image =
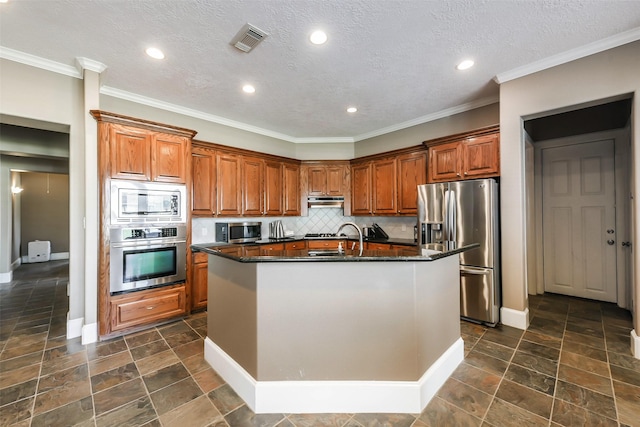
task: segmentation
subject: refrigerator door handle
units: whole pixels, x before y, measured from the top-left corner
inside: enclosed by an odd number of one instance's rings
[[[449,229],[450,222],[449,221],[450,212],[449,199],[449,195],[450,191],[446,190],[444,194],[443,204],[444,208],[442,238],[443,243],[449,240],[450,236]]]
[[[484,269],[469,267],[465,267],[461,266],[460,268],[460,272],[461,274],[480,275],[486,275],[491,274],[492,270],[490,269]]]
[[[450,205],[451,219],[449,224],[451,237],[450,239],[453,243],[457,241],[456,228],[457,230],[457,211],[456,213],[457,208],[456,206],[455,191],[450,191],[450,202],[449,200]]]

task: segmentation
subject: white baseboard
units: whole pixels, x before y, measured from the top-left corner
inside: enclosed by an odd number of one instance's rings
[[[69,252],[61,252],[59,253],[51,253],[49,259],[49,261],[60,260],[67,259],[71,258]],[[29,262],[28,256],[22,256],[20,261],[24,264],[28,264]]]
[[[269,413],[420,413],[464,358],[464,343],[460,338],[416,381],[257,381],[210,339],[206,337],[204,345],[205,359],[214,369],[235,391],[256,414]]]
[[[70,339],[78,337],[82,335],[82,330],[84,322],[84,318],[69,319],[69,313],[67,313],[67,339]]]
[[[0,283],[8,283],[12,281],[13,272],[11,271],[4,273],[0,273]]]
[[[98,323],[93,323],[91,324],[87,324],[82,327],[82,344],[85,345],[92,343],[98,342]]]
[[[523,311],[516,310],[504,307],[500,308],[501,319],[501,323],[504,325],[513,327],[519,329],[526,330],[529,325],[529,312],[528,307]]]
[[[631,351],[634,357],[638,359],[640,359],[640,337],[637,335],[635,330],[632,330],[630,335],[631,345]]]

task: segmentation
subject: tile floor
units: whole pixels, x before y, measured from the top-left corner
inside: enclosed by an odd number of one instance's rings
[[[614,305],[554,295],[535,296],[530,299],[531,326],[527,332],[507,327],[492,329],[461,321],[466,358],[421,414],[336,414],[306,415],[284,414],[254,415],[203,359],[203,338],[206,334],[206,314],[200,313],[176,322],[105,342],[83,346],[78,339],[67,340],[65,336],[67,304],[68,265],[61,260],[48,263],[25,265],[15,271],[15,281],[0,286],[0,426],[221,426],[348,426],[571,426],[640,426],[640,360],[632,358],[629,350],[630,314]]]

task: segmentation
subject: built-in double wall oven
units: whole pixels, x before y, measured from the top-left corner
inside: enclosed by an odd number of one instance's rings
[[[110,245],[110,291],[112,295],[184,282],[186,277],[187,238],[185,185],[145,183],[111,180],[111,226],[109,231]]]

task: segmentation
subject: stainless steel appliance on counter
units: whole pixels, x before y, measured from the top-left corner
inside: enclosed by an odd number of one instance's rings
[[[111,242],[110,249],[110,291],[112,295],[125,292],[179,283],[186,281],[186,225],[180,225],[164,226],[160,227],[140,225],[129,228],[111,228],[110,233]]]
[[[261,240],[261,232],[262,222],[235,222],[233,223],[216,223],[216,231],[215,240],[216,242],[237,243],[247,243]]]
[[[113,179],[111,183],[111,225],[120,225],[154,223],[186,223],[186,186],[179,184],[154,183],[118,180]]]
[[[499,322],[499,308],[501,299],[498,200],[498,183],[492,179],[476,180],[429,184],[418,186],[418,228],[420,244],[440,243],[451,249],[468,244],[479,243],[480,247],[460,254],[461,317],[470,320],[494,326]]]

